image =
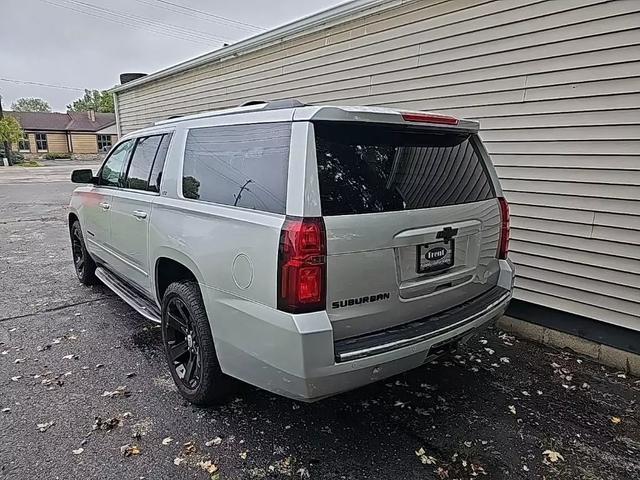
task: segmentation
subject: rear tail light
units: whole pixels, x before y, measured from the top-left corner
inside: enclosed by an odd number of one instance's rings
[[[306,313],[325,309],[326,299],[326,232],[322,217],[306,218],[287,217],[281,231],[278,258],[278,278],[277,301],[278,309],[284,311],[292,313]]]
[[[501,217],[501,226],[500,237],[497,255],[499,259],[506,259],[509,251],[510,229],[510,218],[509,205],[504,197],[498,197]]]
[[[459,121],[457,118],[449,116],[427,113],[402,113],[403,119],[408,122],[416,122],[437,124],[454,125],[458,125]]]

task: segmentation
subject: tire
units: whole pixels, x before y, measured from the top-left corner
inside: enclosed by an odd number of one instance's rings
[[[88,286],[98,283],[98,279],[95,275],[96,265],[86,248],[79,220],[75,220],[72,225],[70,231],[74,267],[78,278],[81,283]]]
[[[170,284],[163,296],[161,329],[165,354],[171,375],[181,395],[190,402],[199,406],[208,406],[224,402],[233,390],[234,380],[222,372],[218,360],[209,323],[198,284],[192,281],[181,281]]]

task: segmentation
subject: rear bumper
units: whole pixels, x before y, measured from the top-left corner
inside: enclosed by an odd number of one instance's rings
[[[513,279],[513,267],[510,261],[501,261],[501,278],[495,290],[497,294],[485,301],[450,310],[446,323],[441,316],[433,319],[440,327],[422,332],[419,327],[430,326],[430,319],[425,319],[421,325],[413,322],[417,335],[406,335],[409,330],[399,333],[394,331],[390,341],[382,341],[372,344],[370,338],[354,339],[359,341],[334,343],[332,328],[325,312],[291,315],[233,297],[220,298],[220,293],[204,288],[208,311],[214,337],[221,368],[225,373],[272,392],[302,401],[313,401],[375,382],[420,366],[444,343],[466,338],[504,313],[511,298]]]

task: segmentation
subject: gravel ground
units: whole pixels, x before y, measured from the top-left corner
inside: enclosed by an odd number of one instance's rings
[[[160,332],[103,287],[84,288],[77,282],[72,267],[64,210],[73,186],[61,180],[68,174],[68,167],[51,167],[44,171],[32,168],[31,179],[0,168],[0,370],[0,478],[103,479],[202,479],[301,478],[324,479],[529,479],[640,479],[640,381],[575,355],[519,340],[491,329],[452,356],[401,376],[313,404],[302,404],[245,386],[227,406],[200,410],[183,401],[174,387],[161,354]]]

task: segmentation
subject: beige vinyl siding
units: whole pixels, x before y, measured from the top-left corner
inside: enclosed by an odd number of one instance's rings
[[[234,106],[251,99],[295,98],[311,103],[363,104],[435,111],[480,120],[482,136],[496,166],[513,213],[512,258],[519,268],[515,298],[640,330],[640,2],[633,0],[451,0],[390,2],[391,8],[334,25],[329,22],[326,29],[280,42],[137,86],[117,94],[120,127],[124,134],[170,116]]]
[[[48,152],[55,153],[68,153],[69,149],[68,150],[67,135],[64,133],[47,133],[47,142]]]
[[[97,138],[95,134],[72,133],[71,138],[73,151],[74,153],[83,154],[97,153]]]

